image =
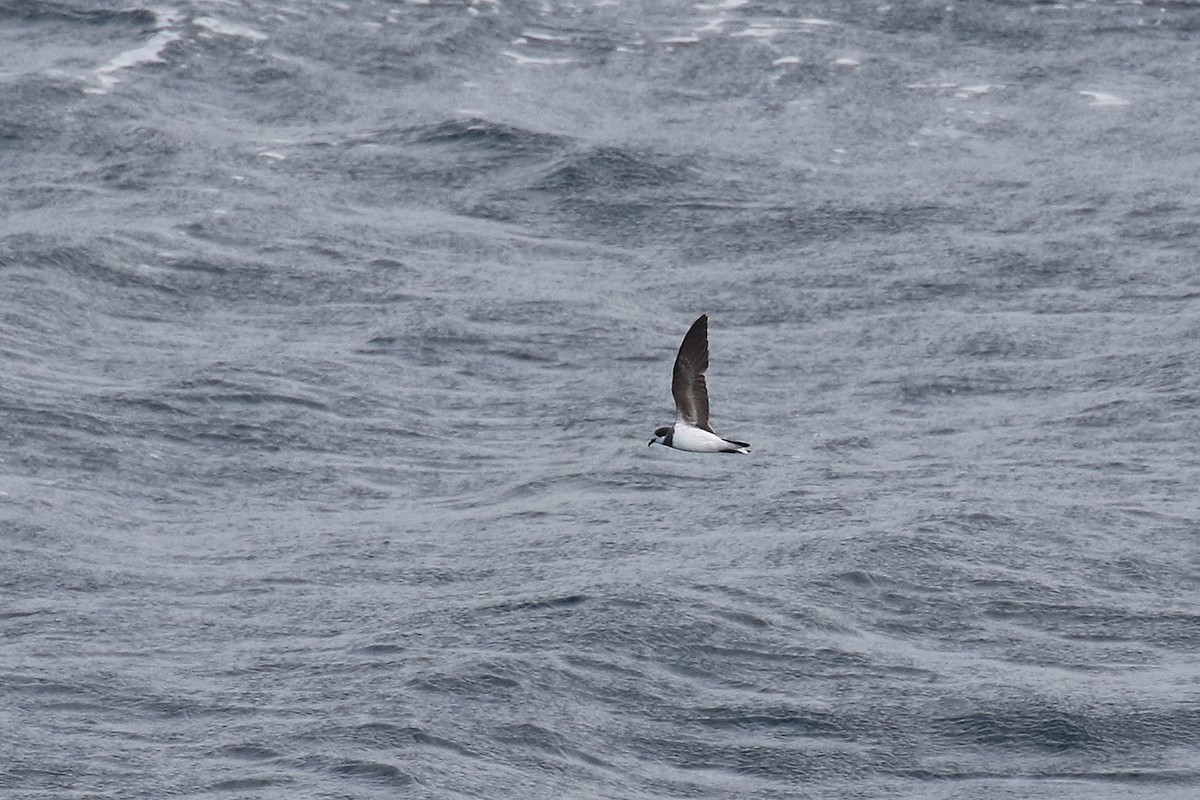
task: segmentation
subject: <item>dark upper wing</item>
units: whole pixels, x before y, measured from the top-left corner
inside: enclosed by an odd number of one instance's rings
[[[709,362],[707,327],[707,315],[701,315],[693,324],[684,338],[674,364],[672,390],[679,417],[690,425],[712,432],[709,422],[709,404],[704,374]]]

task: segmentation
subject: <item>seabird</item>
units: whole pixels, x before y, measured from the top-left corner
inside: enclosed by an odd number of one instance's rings
[[[709,364],[707,325],[707,315],[701,315],[692,325],[682,341],[673,369],[672,391],[677,409],[677,419],[673,425],[658,428],[648,445],[658,443],[677,449],[695,452],[749,453],[749,443],[722,438],[714,432],[709,422],[709,402],[704,374]]]

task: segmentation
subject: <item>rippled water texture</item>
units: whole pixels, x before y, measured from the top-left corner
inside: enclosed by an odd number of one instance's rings
[[[1200,268],[1197,7],[1194,3],[589,3],[522,2],[188,3],[168,6],[0,2],[0,780],[0,794],[24,798],[499,798],[1190,798],[1200,792]],[[670,367],[682,335],[701,312],[710,316],[712,424],[724,436],[753,443],[751,456],[700,456],[645,444],[671,418]]]

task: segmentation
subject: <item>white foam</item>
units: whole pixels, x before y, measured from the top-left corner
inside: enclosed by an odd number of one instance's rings
[[[993,86],[989,84],[981,84],[970,86],[960,86],[954,95],[959,98],[967,98],[981,95],[990,92]]]
[[[927,83],[919,82],[915,83],[906,84],[905,88],[917,90],[944,90],[957,88],[959,84],[951,83]]]
[[[955,98],[966,99],[976,97],[989,93],[994,89],[1005,87],[1003,85],[985,84],[964,85],[951,82],[941,83],[912,83],[905,85],[908,89],[940,92],[952,90]]]
[[[759,24],[755,24],[750,27],[740,31],[730,34],[730,38],[747,38],[768,39],[778,36],[782,31],[779,29]]]
[[[156,34],[140,46],[119,54],[93,73],[100,86],[84,89],[87,94],[107,94],[120,80],[116,75],[123,70],[145,64],[164,63],[161,54],[166,47],[181,38],[181,34],[170,29],[170,25],[178,20],[178,14],[171,10],[157,10]]]
[[[561,65],[573,63],[573,59],[565,58],[545,58],[533,57],[507,50],[503,50],[502,54],[520,64],[527,65]]]
[[[1092,102],[1088,104],[1092,106],[1125,106],[1130,104],[1129,100],[1110,93],[1084,90],[1086,91],[1079,91],[1080,95],[1090,98]]]
[[[544,31],[532,30],[526,30],[521,33],[522,40],[532,40],[541,42],[564,43],[569,43],[570,39],[565,36]]]
[[[849,57],[842,57],[833,61],[832,64],[839,67],[855,68],[861,65],[861,61],[857,59]]]
[[[213,17],[202,17],[193,20],[195,25],[217,35],[242,38],[257,42],[265,40],[267,36],[253,29]]]
[[[795,65],[800,63],[801,59],[797,56],[785,56],[776,59],[771,63],[775,66]]]

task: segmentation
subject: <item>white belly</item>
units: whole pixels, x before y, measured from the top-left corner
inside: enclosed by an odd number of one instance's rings
[[[730,449],[731,445],[726,442],[720,437],[708,431],[677,422],[674,427],[671,446],[677,449],[695,452],[719,452]]]

